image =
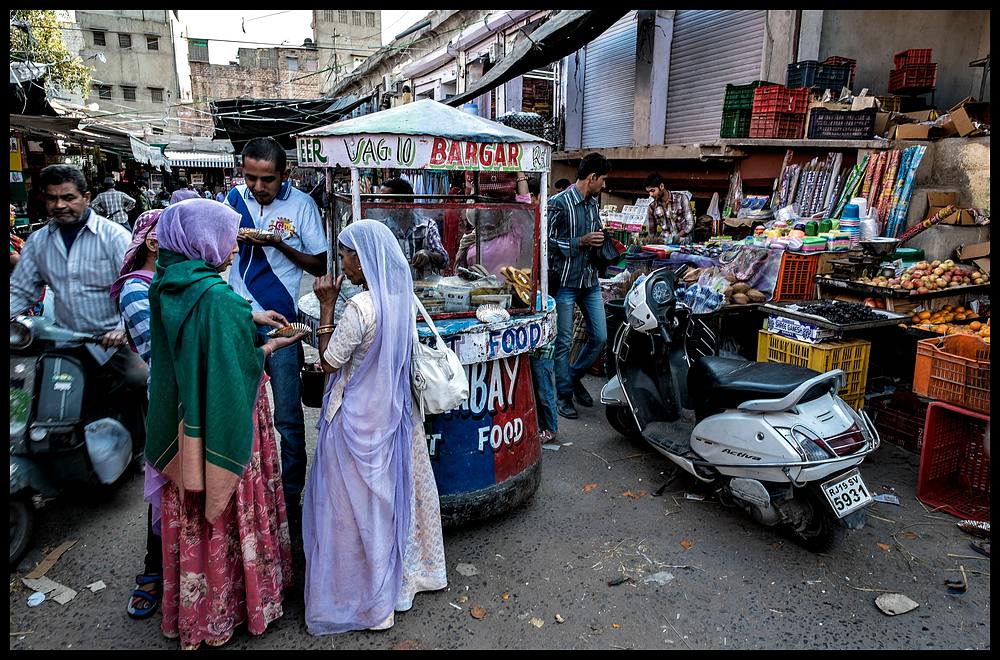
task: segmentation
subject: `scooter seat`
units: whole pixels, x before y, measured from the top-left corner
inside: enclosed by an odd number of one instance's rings
[[[746,401],[757,399],[779,399],[794,391],[800,384],[820,374],[812,369],[776,363],[761,363],[729,358],[712,356],[697,358],[689,370],[688,385],[696,408],[726,409],[735,408]]]

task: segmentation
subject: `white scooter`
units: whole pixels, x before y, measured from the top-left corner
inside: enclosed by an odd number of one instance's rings
[[[665,267],[637,280],[626,298],[626,320],[615,336],[613,357],[618,371],[600,393],[610,424],[625,436],[639,437],[695,478],[715,489],[724,502],[734,501],[762,525],[783,527],[805,549],[819,553],[833,547],[844,528],[857,529],[864,525],[867,506],[874,500],[856,467],[881,444],[877,432],[865,412],[857,413],[837,396],[844,376],[840,369],[822,373],[794,366],[712,356],[689,359],[675,335],[687,325],[688,308],[674,298],[676,274]],[[695,411],[696,425],[689,434],[676,424],[682,403]]]

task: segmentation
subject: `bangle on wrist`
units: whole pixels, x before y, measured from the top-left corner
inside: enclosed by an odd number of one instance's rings
[[[332,324],[326,324],[318,326],[317,331],[326,330],[332,330],[336,327]]]
[[[322,327],[316,330],[316,336],[320,336],[334,333],[334,329],[331,325],[327,327]]]

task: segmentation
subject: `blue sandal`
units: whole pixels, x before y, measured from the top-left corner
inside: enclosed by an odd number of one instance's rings
[[[135,584],[139,587],[154,584],[159,585],[151,591],[147,591],[140,588],[134,589],[132,593],[128,604],[126,610],[129,617],[139,620],[148,618],[155,614],[158,609],[162,592],[162,576],[158,574],[141,574],[136,576]],[[134,607],[133,600],[137,598],[143,600],[148,604],[144,607],[138,608]]]

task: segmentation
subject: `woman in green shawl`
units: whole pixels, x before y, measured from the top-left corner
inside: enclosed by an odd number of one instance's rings
[[[274,340],[255,348],[256,322],[281,326],[285,320],[271,311],[254,315],[248,302],[237,295],[220,276],[235,255],[239,213],[210,200],[190,199],[171,206],[160,217],[158,229],[159,253],[150,292],[151,379],[145,455],[148,463],[170,481],[163,488],[161,519],[163,567],[162,632],[169,638],[180,638],[182,648],[195,649],[203,642],[215,646],[226,643],[237,626],[245,622],[251,634],[262,634],[268,624],[282,615],[282,590],[291,583],[291,552],[277,449],[263,371],[265,356],[299,340],[302,336]]]

